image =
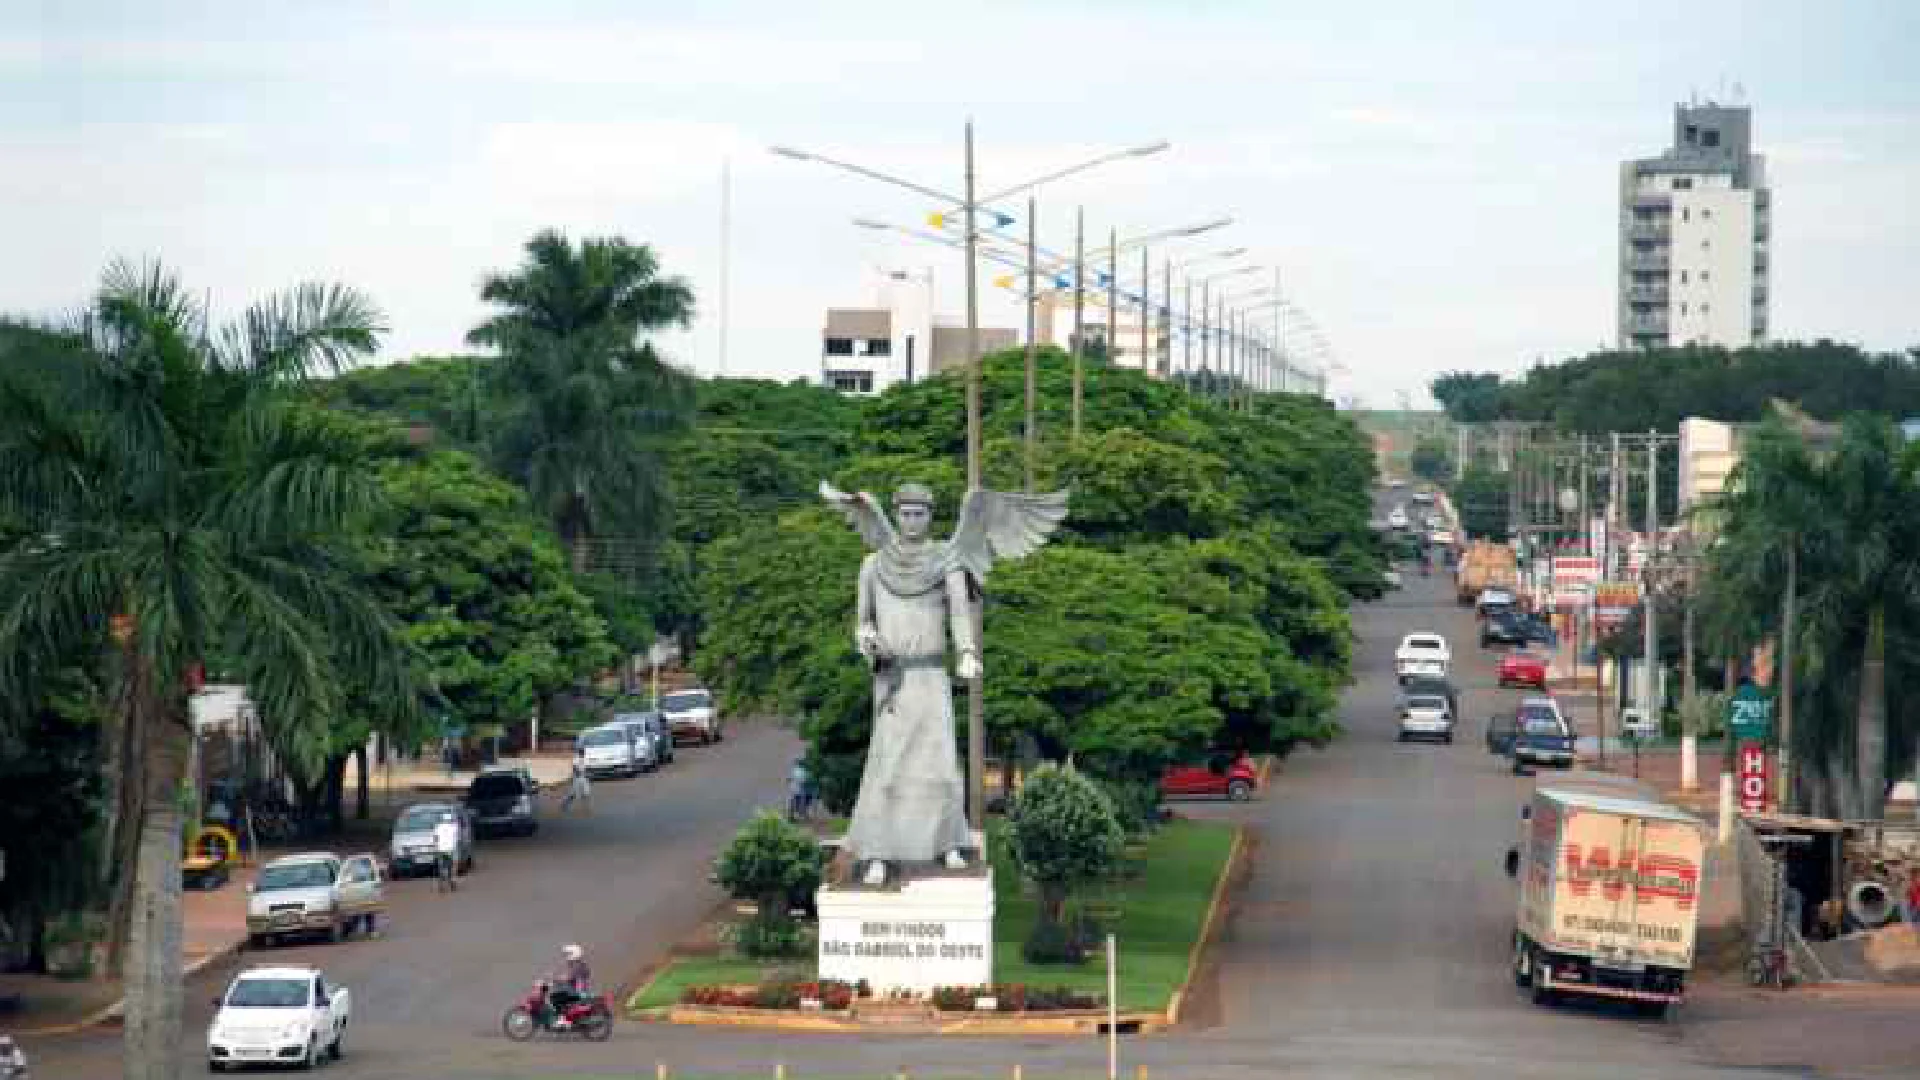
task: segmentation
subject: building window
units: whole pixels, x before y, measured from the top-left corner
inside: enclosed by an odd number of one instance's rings
[[[1675,177],[1672,181],[1672,190],[1690,190],[1693,186],[1693,181],[1691,177]]]
[[[1682,221],[1685,222],[1690,221],[1690,207],[1686,207],[1682,206]]]
[[[1706,302],[1702,302],[1700,306],[1700,314],[1703,316],[1710,314],[1710,304]]]
[[[890,357],[891,340],[884,338],[879,339],[867,339],[865,355],[872,357]]]
[[[853,339],[829,337],[825,339],[824,354],[830,356],[850,356],[854,355],[853,344]]]
[[[1688,304],[1684,301],[1679,304],[1679,314],[1683,316],[1688,315]]]
[[[1702,207],[1702,216],[1703,220],[1711,220],[1711,207]]]
[[[1707,129],[1701,133],[1702,144],[1707,147],[1718,147],[1720,144],[1720,131],[1713,129]]]
[[[1710,271],[1703,269],[1699,275],[1699,281],[1703,284],[1710,283]]]
[[[871,393],[873,389],[873,373],[865,371],[828,371],[825,376],[829,388],[840,393]]]
[[[1689,278],[1689,272],[1682,268],[1679,272],[1679,280],[1682,285],[1688,284]]]

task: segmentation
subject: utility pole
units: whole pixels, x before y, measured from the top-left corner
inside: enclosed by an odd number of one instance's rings
[[[1150,261],[1148,250],[1143,246],[1141,253],[1141,324],[1140,328],[1141,370],[1144,375],[1151,376],[1154,363],[1150,342],[1150,286],[1151,282]]]
[[[1181,323],[1184,332],[1182,336],[1183,370],[1190,377],[1194,371],[1193,362],[1193,350],[1194,330],[1192,320],[1192,281],[1189,277],[1183,284],[1183,312]]]
[[[1037,444],[1036,411],[1037,384],[1035,339],[1036,325],[1037,284],[1035,263],[1037,242],[1037,201],[1032,195],[1028,197],[1026,328],[1024,403],[1024,469],[1025,490],[1030,493],[1036,491],[1036,466]]]
[[[1173,296],[1171,284],[1172,261],[1169,257],[1163,264],[1163,291],[1162,318],[1158,324],[1161,331],[1161,344],[1158,351],[1162,356],[1161,370],[1162,376],[1170,380],[1172,375],[1173,349],[1172,324],[1172,300]]]
[[[1078,207],[1076,213],[1071,403],[1071,432],[1076,443],[1081,435],[1083,390],[1084,318],[1085,294],[1084,286],[1085,266],[1084,207]]]
[[[1118,241],[1117,228],[1111,228],[1108,249],[1108,305],[1105,341],[1105,361],[1109,367],[1116,366],[1119,343],[1118,316]]]
[[[1698,789],[1697,746],[1697,733],[1694,728],[1697,698],[1695,666],[1695,616],[1697,579],[1692,522],[1683,523],[1685,549],[1681,554],[1684,559],[1685,586],[1683,616],[1682,703],[1681,785],[1684,792]],[[1783,812],[1787,809],[1783,800],[1780,807]],[[1783,772],[1785,758],[1783,751]]]
[[[1649,430],[1647,453],[1647,502],[1646,513],[1647,533],[1643,577],[1644,581],[1643,618],[1644,641],[1641,704],[1650,720],[1658,716],[1654,698],[1657,688],[1656,672],[1657,656],[1657,608],[1653,569],[1658,546],[1657,538],[1659,525],[1657,497],[1659,433]]]
[[[981,388],[982,364],[979,337],[977,274],[977,236],[974,146],[974,129],[970,118],[965,129],[965,191],[966,265],[965,286],[968,362],[966,390],[967,431],[967,479],[969,492],[982,487],[981,438]],[[984,853],[984,717],[982,676],[978,674],[967,680],[968,700],[968,811],[970,828],[980,834]],[[979,597],[969,603],[974,642],[983,640],[983,612]]]

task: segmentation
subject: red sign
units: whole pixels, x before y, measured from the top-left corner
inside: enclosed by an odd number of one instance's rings
[[[1742,812],[1756,813],[1766,810],[1769,774],[1769,758],[1763,743],[1747,741],[1740,744],[1737,756],[1738,767],[1736,793]]]

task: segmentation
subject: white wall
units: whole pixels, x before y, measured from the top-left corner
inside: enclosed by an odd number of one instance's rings
[[[1752,311],[1754,207],[1753,192],[1702,184],[1691,190],[1675,190],[1672,197],[1672,241],[1669,258],[1669,340],[1675,345],[1705,343],[1736,347],[1752,343]],[[1725,177],[1700,177],[1701,181]]]

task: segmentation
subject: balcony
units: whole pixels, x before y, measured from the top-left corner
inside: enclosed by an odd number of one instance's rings
[[[1667,241],[1671,234],[1669,219],[1663,217],[1650,220],[1635,218],[1628,223],[1626,233],[1628,239],[1639,241]]]
[[[1668,331],[1668,318],[1664,309],[1645,312],[1634,311],[1628,314],[1625,320],[1625,327],[1628,333],[1635,336],[1648,335],[1665,335]]]
[[[1626,257],[1626,267],[1629,271],[1640,272],[1664,272],[1668,270],[1668,250],[1664,245],[1645,250],[1630,249]]]
[[[1670,210],[1672,201],[1671,192],[1663,191],[1644,190],[1636,192],[1633,196],[1630,205],[1637,209],[1656,208]]]
[[[1625,292],[1628,302],[1665,305],[1669,299],[1669,292],[1665,285],[1638,284],[1627,286]]]

